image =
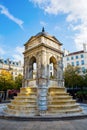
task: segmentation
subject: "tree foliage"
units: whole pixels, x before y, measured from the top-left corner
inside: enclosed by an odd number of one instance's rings
[[[2,70],[0,74],[0,91],[4,91],[10,89],[20,89],[21,86],[22,88],[22,76],[20,73],[14,80],[12,75],[9,71],[3,70]]]
[[[19,90],[20,88],[21,86],[22,88],[22,81],[23,77],[20,73],[15,79],[15,88]]]
[[[14,83],[13,78],[9,71],[3,70],[2,70],[0,74],[0,90],[2,90],[13,89],[14,87]]]
[[[76,67],[69,65],[68,64],[67,69],[66,67],[64,73],[65,85],[66,87],[73,88],[79,86],[80,86],[80,85],[82,82],[82,78],[79,74],[79,69],[81,68],[77,67]]]

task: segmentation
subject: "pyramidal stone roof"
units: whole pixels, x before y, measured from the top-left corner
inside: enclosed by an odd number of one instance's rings
[[[43,36],[49,39],[54,41],[59,44],[62,45],[62,44],[55,36],[51,36],[47,31],[46,33],[44,28],[45,27],[43,27],[41,32],[37,33],[35,36],[31,36],[29,40],[25,43],[25,45],[29,42],[36,39],[36,38],[40,38],[38,37]]]

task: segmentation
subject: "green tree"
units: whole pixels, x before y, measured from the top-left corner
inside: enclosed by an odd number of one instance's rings
[[[0,74],[0,90],[4,90],[4,91],[8,89],[13,89],[14,87],[14,81],[12,76],[10,72],[5,70],[2,70]]]
[[[84,87],[87,88],[87,72],[84,76]]]
[[[20,73],[15,79],[15,89],[19,89],[18,90],[22,87],[22,81],[23,77]]]
[[[81,81],[81,76],[79,74],[79,70],[80,68],[79,67],[75,67],[70,65],[68,65],[66,69],[65,67],[64,76],[65,82],[65,86],[69,88],[73,88],[79,86],[79,85]]]

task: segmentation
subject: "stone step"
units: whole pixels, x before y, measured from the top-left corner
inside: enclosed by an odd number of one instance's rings
[[[37,104],[35,105],[24,105],[26,106],[20,105],[16,105],[16,106],[12,104],[7,106],[9,107],[7,108],[17,110],[24,110],[22,111],[26,110],[37,109]]]
[[[61,114],[66,113],[71,113],[69,114],[74,113],[82,112],[82,109],[78,108],[74,108],[72,109],[62,109],[64,110],[52,109],[48,110],[48,113],[52,114],[53,113],[58,113],[56,114],[63,113]]]
[[[36,115],[38,111],[38,109],[41,110],[39,109],[40,107],[42,111],[45,106],[47,108],[44,110],[48,110],[46,112],[51,114],[52,113],[70,113],[74,112],[73,113],[77,111],[77,112],[81,111],[81,110],[75,100],[72,100],[72,96],[69,95],[66,91],[64,87],[62,88],[60,88],[55,86],[53,87],[48,88],[48,93],[46,90],[42,91],[41,90],[38,98],[37,88],[35,87],[22,88],[20,89],[20,93],[18,93],[18,96],[13,99],[15,100],[12,100],[10,104],[8,104],[7,110],[7,114],[11,114],[17,116],[28,116],[34,114],[32,115]]]
[[[37,93],[18,93],[18,96],[37,96]]]
[[[30,86],[28,87],[24,87],[20,88],[20,91],[28,91],[33,90],[37,90],[37,87]]]
[[[62,96],[67,95],[68,97],[69,94],[65,92],[56,92],[58,91],[54,92],[48,93],[48,96],[60,96],[58,95]]]
[[[16,100],[17,101],[14,100],[10,103],[17,105],[23,105],[32,104],[36,104],[38,102],[36,100],[32,100],[26,101],[25,102]]]
[[[77,104],[73,104],[73,105],[70,104],[68,105],[63,106],[65,105],[54,105],[56,106],[50,105],[48,106],[48,110],[67,110],[65,109],[69,110],[67,109],[73,109],[78,108],[78,105]]]
[[[51,99],[56,101],[57,100],[62,100],[66,99],[64,100],[71,99],[72,99],[72,96],[66,95],[68,96],[58,96],[52,97],[52,96],[48,98],[52,98]]]
[[[53,86],[49,87],[47,88],[49,89],[67,89],[65,87]]]
[[[17,116],[23,117],[21,116],[27,116],[25,117],[32,115],[32,116],[36,115],[37,111],[38,110],[33,109],[35,110],[25,111],[26,110],[22,111],[10,109],[8,109],[4,112],[6,112],[6,114]]]
[[[22,99],[22,98],[26,99],[30,98],[28,99],[34,98],[32,99],[37,98],[37,95],[18,95],[13,98],[17,100],[18,99]]]
[[[12,98],[11,102],[24,102],[22,101],[26,102],[30,102],[37,101],[37,98],[30,98],[32,99],[28,98],[24,99],[18,98],[20,99],[15,99],[13,100]]]
[[[48,100],[48,104],[55,104],[53,105],[57,104],[61,104],[66,103],[66,104],[71,103],[76,103],[76,100],[68,99],[70,100],[58,100],[60,101],[56,100],[58,101],[53,100],[49,99],[51,100]]]

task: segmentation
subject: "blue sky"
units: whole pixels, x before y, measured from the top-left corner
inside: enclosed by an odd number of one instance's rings
[[[86,5],[87,1],[85,0],[77,0],[73,0],[73,4],[71,0],[23,0],[0,0],[0,57],[5,58],[9,58],[15,60],[22,60],[22,53],[24,48],[24,44],[32,35],[36,35],[39,31],[40,32],[43,26],[45,27],[45,31],[55,36],[59,41],[63,43],[63,47],[71,52],[82,49],[82,45],[83,43],[87,43],[87,7]]]

